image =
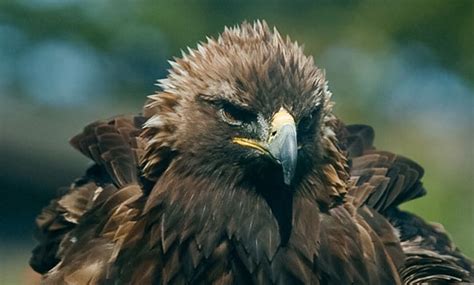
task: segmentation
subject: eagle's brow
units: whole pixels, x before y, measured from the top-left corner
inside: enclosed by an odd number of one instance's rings
[[[230,98],[226,96],[215,95],[203,94],[199,94],[198,97],[199,99],[210,102],[215,104],[222,103],[227,103],[235,106],[241,109],[247,111],[252,112],[254,111],[249,104],[240,100],[236,100],[235,98]]]

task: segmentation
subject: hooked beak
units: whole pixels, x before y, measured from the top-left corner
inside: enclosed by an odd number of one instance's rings
[[[253,148],[270,157],[281,165],[283,173],[283,180],[286,185],[290,185],[294,177],[297,163],[297,138],[295,122],[292,116],[282,107],[274,116],[271,123],[272,129],[267,142],[261,143],[250,139],[242,138],[234,138],[233,142],[243,146]]]
[[[295,173],[297,161],[297,138],[295,122],[292,116],[282,107],[274,116],[272,122],[272,128],[271,135],[268,142],[268,150],[277,161],[281,164],[283,172],[284,184],[290,185],[293,179]]]

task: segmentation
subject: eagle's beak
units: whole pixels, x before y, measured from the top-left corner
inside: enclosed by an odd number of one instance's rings
[[[282,107],[274,116],[272,122],[272,128],[270,137],[268,141],[268,149],[272,156],[281,164],[283,172],[284,184],[290,185],[293,179],[295,173],[297,162],[297,136],[295,122],[292,116]]]
[[[274,116],[271,123],[271,131],[267,142],[263,143],[251,139],[241,138],[237,137],[233,139],[233,142],[243,146],[252,148],[270,157],[282,166],[284,183],[290,185],[293,179],[295,173],[297,162],[297,138],[295,122],[292,116],[282,107]]]

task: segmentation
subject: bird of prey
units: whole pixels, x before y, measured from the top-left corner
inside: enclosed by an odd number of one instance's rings
[[[424,170],[411,159],[373,147],[374,131],[370,126],[344,124],[332,113],[333,104],[324,71],[315,66],[312,57],[305,55],[298,44],[282,36],[264,22],[258,21],[225,29],[216,39],[210,38],[172,61],[168,77],[159,81],[160,90],[150,96],[141,113],[135,116],[120,116],[90,124],[82,132],[71,139],[72,146],[91,159],[94,164],[41,213],[36,220],[38,244],[29,263],[43,276],[43,284],[400,284],[468,282],[473,280],[472,262],[459,251],[440,225],[431,224],[412,214],[398,209],[399,204],[425,195],[421,180]]]

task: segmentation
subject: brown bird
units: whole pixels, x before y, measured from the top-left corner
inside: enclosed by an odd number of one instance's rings
[[[50,203],[37,218],[39,244],[33,252],[31,266],[43,275],[43,284],[412,284],[425,282],[444,283],[473,281],[472,262],[460,253],[441,226],[427,223],[417,216],[397,209],[401,203],[425,195],[420,179],[424,171],[418,164],[401,156],[373,147],[374,132],[371,127],[363,125],[345,125],[333,114],[331,96],[323,71],[315,66],[312,57],[306,56],[298,44],[282,38],[276,30],[270,30],[264,21],[227,29],[216,39],[211,39],[172,62],[168,78],[159,81],[161,90],[150,96],[140,116],[121,116],[91,124],[71,140],[71,145],[94,161],[94,165],[59,197]]]

